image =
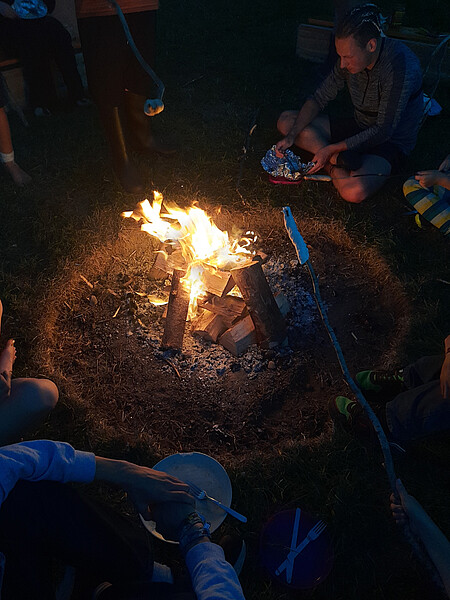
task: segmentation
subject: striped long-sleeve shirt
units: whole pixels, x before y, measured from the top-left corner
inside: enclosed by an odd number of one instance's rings
[[[358,74],[351,74],[345,69],[340,68],[339,61],[317,89],[312,96],[322,111],[347,83],[354,109],[354,118],[363,131],[345,140],[349,149],[366,150],[388,141],[399,147],[405,154],[409,154],[415,146],[419,125],[423,111],[423,99],[421,91],[422,81],[422,74],[419,61],[413,52],[402,43],[394,39],[382,38],[382,46],[377,61],[371,70],[366,69]]]

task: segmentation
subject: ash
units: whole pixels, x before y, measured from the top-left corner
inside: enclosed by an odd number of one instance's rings
[[[288,255],[278,254],[276,258],[271,256],[262,267],[273,293],[282,292],[286,297],[291,307],[286,317],[289,346],[268,350],[253,344],[241,357],[235,357],[219,344],[213,343],[191,334],[187,323],[183,344],[183,350],[181,354],[171,350],[161,351],[160,346],[164,329],[163,308],[154,306],[145,298],[138,298],[134,321],[130,321],[129,335],[137,335],[144,345],[152,350],[156,356],[168,363],[164,368],[168,371],[177,370],[185,378],[193,377],[206,383],[216,381],[231,373],[244,372],[250,380],[267,370],[274,370],[280,367],[287,368],[291,365],[294,353],[310,347],[319,326],[319,315],[311,289],[311,285],[306,273],[297,260]]]

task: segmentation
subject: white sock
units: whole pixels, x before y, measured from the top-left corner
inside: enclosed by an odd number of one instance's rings
[[[172,573],[170,567],[154,561],[153,570],[152,582],[159,582],[173,584],[174,582]]]
[[[9,153],[1,153],[0,151],[0,162],[5,163],[5,164],[8,163],[14,162],[14,151],[13,151]]]

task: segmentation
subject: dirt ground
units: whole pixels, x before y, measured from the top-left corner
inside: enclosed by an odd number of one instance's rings
[[[150,447],[157,458],[179,451],[203,451],[231,468],[258,454],[273,455],[297,443],[315,444],[332,434],[332,424],[326,407],[329,399],[348,392],[327,334],[314,305],[309,306],[308,323],[303,323],[301,314],[288,314],[287,321],[292,352],[285,353],[253,351],[253,371],[246,356],[235,359],[216,347],[211,376],[205,378],[205,366],[213,350],[206,344],[188,342],[183,355],[169,359],[158,350],[162,310],[143,303],[144,294],[153,292],[162,283],[151,279],[150,274],[158,245],[133,222],[125,222],[118,239],[108,241],[85,259],[83,264],[68,265],[66,277],[55,284],[46,301],[41,357],[46,370],[59,385],[69,416],[71,404],[83,405],[92,447],[96,449],[96,441],[120,439],[131,445],[142,443]],[[352,373],[372,365],[391,365],[399,359],[398,350],[408,330],[409,306],[400,283],[392,276],[386,263],[374,250],[365,249],[335,224],[302,219],[294,212],[300,229],[310,248],[311,261],[320,281],[320,288],[330,319]],[[280,211],[270,210],[222,213],[215,219],[220,228],[252,228],[259,236],[260,246],[280,268],[280,275],[312,299],[312,286],[306,269],[297,264],[295,252],[285,232]]]

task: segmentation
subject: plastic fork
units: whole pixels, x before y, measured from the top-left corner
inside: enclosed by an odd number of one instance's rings
[[[322,521],[318,521],[310,530],[307,535],[301,543],[295,549],[290,551],[285,561],[280,565],[276,571],[275,570],[276,575],[280,575],[283,571],[287,569],[288,565],[293,565],[293,563],[297,557],[310,542],[316,540],[326,528],[328,526]],[[291,577],[287,572],[287,582],[291,584]]]
[[[206,493],[206,491],[202,489],[190,481],[186,481],[186,482],[190,489],[191,494],[198,500],[208,500],[220,507],[223,510],[243,523],[247,523],[247,518],[239,513],[228,507]]]

